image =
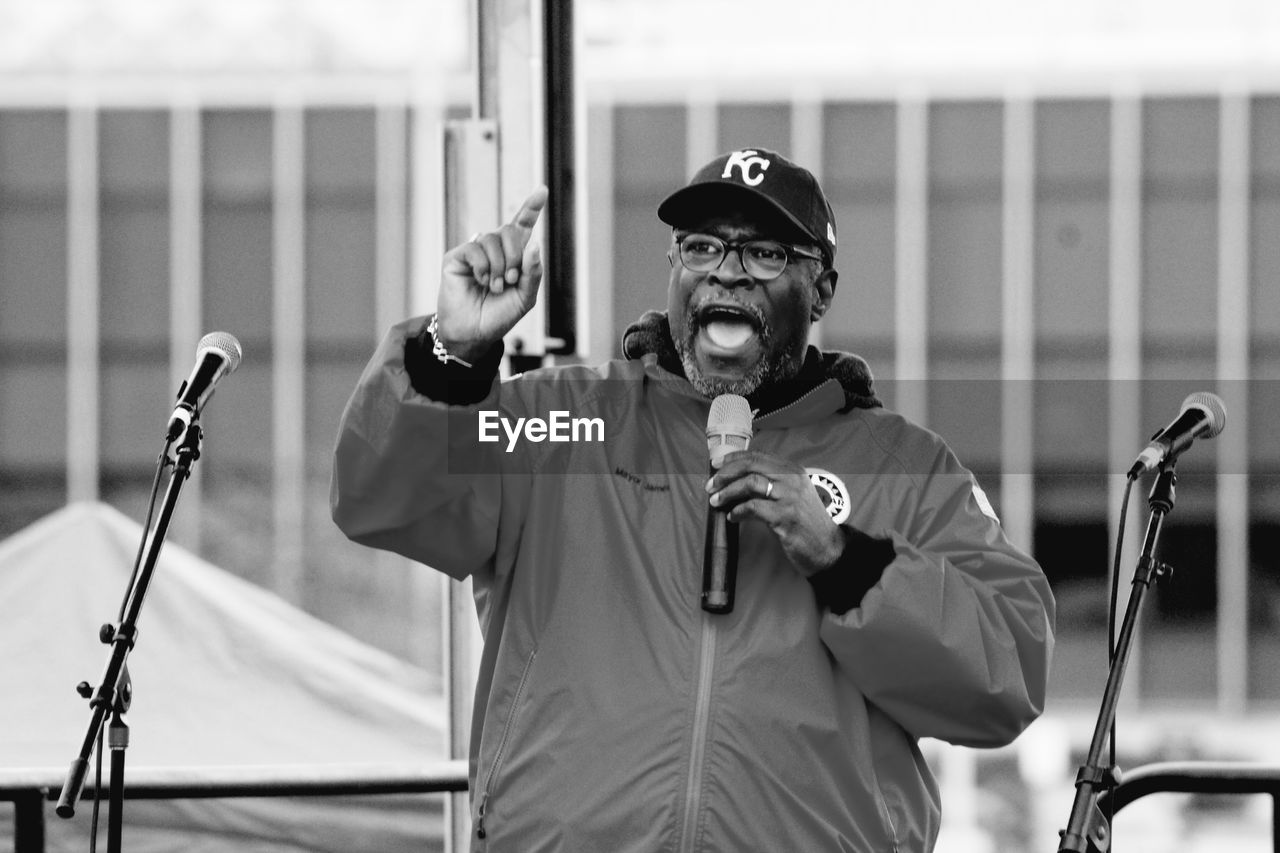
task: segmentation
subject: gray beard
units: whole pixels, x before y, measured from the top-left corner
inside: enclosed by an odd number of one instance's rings
[[[690,316],[686,325],[687,332],[683,340],[673,342],[680,357],[686,377],[697,391],[711,399],[726,393],[748,397],[764,386],[779,383],[792,378],[799,372],[800,364],[795,360],[788,357],[788,346],[773,348],[773,337],[769,327],[761,325],[759,336],[763,356],[746,374],[737,379],[710,378],[702,374],[695,355],[695,342],[701,326],[694,317]]]

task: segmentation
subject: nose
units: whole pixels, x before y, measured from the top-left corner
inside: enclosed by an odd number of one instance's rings
[[[729,247],[720,265],[708,275],[711,281],[724,287],[729,288],[752,285],[755,281],[746,271],[743,265],[740,247]]]

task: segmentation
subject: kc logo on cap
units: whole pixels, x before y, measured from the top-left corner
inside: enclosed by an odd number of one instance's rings
[[[721,178],[731,179],[735,168],[739,171],[742,182],[750,186],[758,186],[764,179],[763,171],[769,168],[771,161],[765,158],[758,156],[759,152],[753,149],[737,150],[729,154]],[[761,172],[753,172],[757,167]]]
[[[772,218],[768,226],[775,229],[771,237],[795,242],[799,245],[817,245],[829,267],[833,263],[836,241],[833,212],[814,175],[777,152],[765,148],[742,147],[721,155],[699,169],[687,185],[668,196],[658,207],[658,216],[663,222],[678,228],[692,228],[711,217],[735,210]]]

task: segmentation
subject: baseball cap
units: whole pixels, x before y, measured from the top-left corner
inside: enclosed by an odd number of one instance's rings
[[[763,148],[745,148],[723,154],[698,170],[689,184],[668,196],[658,207],[658,217],[672,227],[688,226],[718,212],[748,203],[762,203],[767,211],[781,215],[783,223],[820,248],[828,267],[833,263],[836,244],[835,222],[831,207],[812,173],[777,153]]]

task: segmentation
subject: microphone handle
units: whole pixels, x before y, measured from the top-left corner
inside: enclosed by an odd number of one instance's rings
[[[738,524],[728,520],[726,512],[710,508],[706,532],[702,586],[702,609],[711,613],[721,614],[731,612],[733,607],[738,558]]]

